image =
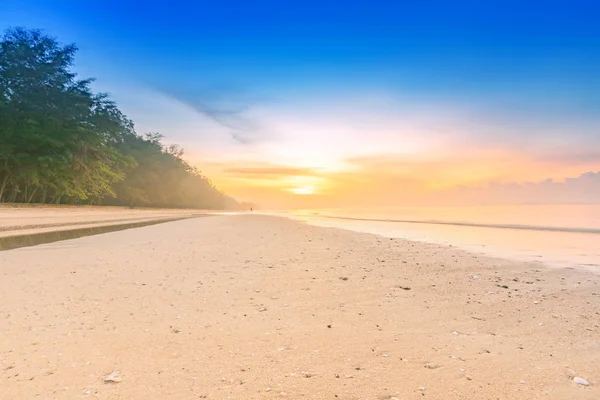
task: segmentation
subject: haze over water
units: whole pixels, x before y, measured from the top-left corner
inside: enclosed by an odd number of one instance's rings
[[[541,263],[552,266],[569,267],[585,267],[600,273],[600,204],[586,205],[522,205],[498,206],[408,207],[369,209],[338,209],[304,210],[289,213],[292,217],[317,226],[335,227],[393,237],[457,246],[466,250],[488,255]]]

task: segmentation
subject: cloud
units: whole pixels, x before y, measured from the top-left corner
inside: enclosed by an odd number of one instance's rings
[[[246,167],[228,168],[223,170],[224,173],[230,174],[252,176],[274,176],[278,177],[285,176],[311,176],[316,174],[316,170],[308,168],[303,168],[281,167],[274,166],[272,167]]]
[[[186,93],[169,89],[158,89],[159,92],[185,105],[227,129],[228,134],[237,142],[244,145],[251,144],[262,138],[268,131],[259,119],[252,117],[252,109],[258,105],[268,103],[267,98],[254,95],[243,89],[229,85],[194,89],[194,93]]]
[[[538,161],[568,165],[584,165],[595,164],[600,165],[600,144],[598,149],[591,149],[587,150],[577,149],[566,149],[560,152],[553,152],[544,154],[537,156]]]
[[[231,110],[219,109],[203,104],[188,102],[179,98],[178,100],[194,109],[199,113],[211,119],[226,128],[228,128],[230,134],[233,139],[242,144],[250,144],[256,139],[256,135],[259,131],[259,125],[257,122],[245,117],[248,107],[241,109]]]
[[[538,182],[512,183],[491,183],[482,187],[460,187],[443,192],[443,197],[447,203],[474,204],[520,204],[525,203],[548,204],[573,203],[600,203],[600,171],[596,172],[591,171],[582,174],[575,178],[568,178],[563,181],[556,181],[552,179],[548,179]]]

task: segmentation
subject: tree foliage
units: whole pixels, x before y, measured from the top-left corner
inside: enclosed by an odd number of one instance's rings
[[[0,201],[30,203],[104,204],[161,207],[216,208],[236,207],[237,203],[216,189],[209,180],[182,159],[183,151],[175,145],[164,146],[160,134],[137,135],[133,122],[125,116],[107,94],[93,92],[90,87],[92,79],[79,79],[72,70],[76,46],[62,44],[38,30],[8,29],[0,43]]]

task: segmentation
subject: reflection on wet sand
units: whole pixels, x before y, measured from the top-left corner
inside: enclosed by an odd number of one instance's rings
[[[72,229],[49,232],[26,234],[6,237],[0,237],[0,251],[13,249],[66,240],[87,236],[95,235],[122,230],[142,227],[157,224],[176,221],[191,218],[195,218],[209,215],[197,215],[191,216],[168,218],[148,220],[129,223],[124,223],[116,225],[107,225]]]

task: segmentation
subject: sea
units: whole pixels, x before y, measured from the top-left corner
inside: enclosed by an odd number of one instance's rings
[[[537,205],[420,207],[403,207],[368,209],[320,209],[273,212],[268,214],[285,216],[317,226],[333,227],[397,238],[455,246],[471,252],[496,257],[543,264],[551,267],[584,268],[600,273],[600,204],[569,205]]]

